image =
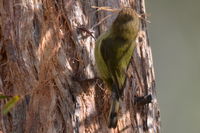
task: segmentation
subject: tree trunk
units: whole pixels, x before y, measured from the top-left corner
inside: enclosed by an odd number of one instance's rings
[[[146,22],[142,19],[137,48],[134,53],[134,57],[128,70],[129,71],[127,83],[124,93],[123,101],[121,101],[120,118],[116,129],[108,129],[107,124],[107,119],[110,103],[110,92],[103,85],[101,81],[95,78],[97,76],[95,66],[94,54],[95,40],[93,36],[96,38],[110,26],[117,14],[105,11],[97,11],[91,6],[108,6],[117,8],[130,6],[136,10],[140,14],[145,14],[144,0],[111,0],[107,1],[103,0],[29,0],[25,1],[21,0],[0,0],[0,92],[6,95],[18,95],[22,98],[13,109],[6,115],[0,114],[0,132],[7,133],[86,133],[94,132],[97,133],[117,132],[138,133],[160,133],[160,120],[158,103],[156,98],[155,85],[155,77],[154,73],[151,49],[149,45],[146,27]],[[148,103],[137,102],[147,96],[151,96],[152,100]],[[7,101],[1,101],[0,110],[6,102]]]

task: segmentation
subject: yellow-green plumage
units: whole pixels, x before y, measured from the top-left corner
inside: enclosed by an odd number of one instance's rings
[[[123,88],[125,83],[126,75],[126,71],[135,47],[136,46],[136,42],[135,42],[137,34],[139,30],[139,20],[138,16],[134,10],[130,8],[123,8],[119,13],[119,14],[109,30],[100,36],[96,42],[95,51],[95,58],[98,71],[99,75],[103,81],[107,84],[108,88],[110,88],[112,92],[112,100],[110,112],[109,116],[109,120],[108,124],[109,128],[115,128],[117,124],[117,115],[119,108],[119,100],[121,97],[123,93]]]

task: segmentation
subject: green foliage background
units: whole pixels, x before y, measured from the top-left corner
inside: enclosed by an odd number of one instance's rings
[[[148,29],[150,38],[150,43],[152,47],[154,63],[156,74],[156,78],[158,98],[160,106],[161,112],[161,124],[162,133],[200,133],[200,0],[147,0],[146,3],[147,13],[152,14],[149,18],[152,23],[148,25]]]

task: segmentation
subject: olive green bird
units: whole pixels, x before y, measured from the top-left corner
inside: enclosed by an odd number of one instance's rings
[[[140,22],[138,14],[132,9],[130,8],[123,8],[119,13],[117,17],[113,23],[110,29],[99,37],[96,42],[95,51],[95,57],[98,73],[101,79],[105,82],[109,89],[111,89],[112,94],[111,101],[111,106],[109,114],[108,127],[111,128],[116,128],[118,119],[118,113],[120,105],[119,104],[119,99],[122,98],[124,86],[126,78],[126,72],[135,47],[136,47],[136,40],[135,42],[139,29],[139,24]]]

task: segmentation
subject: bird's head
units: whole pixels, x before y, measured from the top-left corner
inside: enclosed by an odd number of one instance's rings
[[[139,30],[139,26],[140,20],[138,15],[135,10],[134,10],[130,8],[123,8],[119,13],[117,17],[113,23],[112,26],[112,30],[116,36],[116,37],[120,37],[124,39],[135,39]]]

